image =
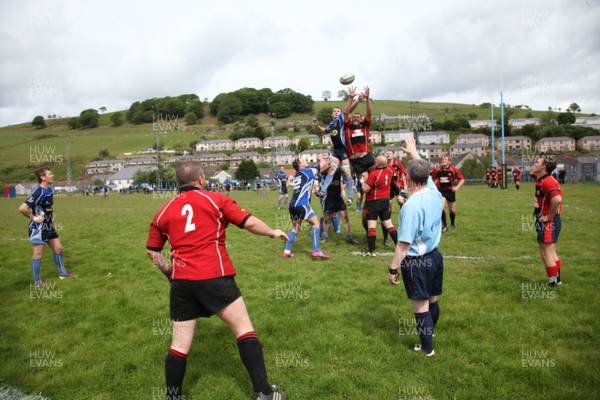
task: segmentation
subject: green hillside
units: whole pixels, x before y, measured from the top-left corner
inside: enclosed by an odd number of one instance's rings
[[[66,119],[46,120],[47,128],[37,129],[28,123],[0,128],[0,171],[3,183],[13,183],[23,181],[33,181],[33,170],[40,165],[51,165],[58,179],[67,179],[67,144],[70,144],[70,155],[72,178],[74,182],[85,174],[85,165],[95,159],[99,159],[99,151],[106,148],[109,152],[109,156],[104,158],[113,159],[124,153],[140,151],[155,144],[157,133],[152,123],[137,125],[127,123],[118,127],[111,127],[110,122],[111,112],[100,116],[99,127],[93,129],[73,130],[68,128]],[[477,113],[477,119],[485,119],[490,117],[490,109],[473,105],[450,103],[433,103],[384,100],[374,100],[374,115],[384,113],[388,115],[429,114],[437,121],[442,121],[446,118],[451,119],[457,114]],[[206,111],[206,116],[199,124],[187,126],[182,130],[167,129],[160,137],[161,142],[165,147],[182,146],[188,149],[191,142],[206,139],[227,138],[233,129],[233,125],[219,126],[216,119]],[[309,124],[313,115],[307,114],[295,114],[287,118],[276,120],[278,126],[294,122],[304,124]],[[346,105],[341,101],[316,101],[314,107],[315,113],[322,108],[329,108]],[[512,118],[524,118],[530,111],[535,117],[539,117],[546,111],[533,111],[522,109],[515,109]],[[264,114],[257,117],[261,124],[270,125],[271,118]],[[184,126],[182,119],[172,125]],[[364,104],[357,109],[364,112]],[[494,115],[499,116],[498,107]],[[297,135],[291,131],[290,135]]]

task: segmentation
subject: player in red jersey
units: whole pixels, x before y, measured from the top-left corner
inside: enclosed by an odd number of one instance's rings
[[[396,158],[393,151],[387,151],[386,155],[388,166],[393,171],[392,182],[394,183],[391,187],[389,204],[390,208],[390,213],[392,213],[392,208],[393,200],[396,199],[396,201],[401,208],[404,203],[407,199],[405,188],[406,188],[406,169],[400,160]],[[384,246],[388,247],[390,244],[388,237],[389,233],[382,224],[382,229],[384,242]]]
[[[489,187],[491,186],[491,171],[489,167],[486,169],[485,178],[488,188]]]
[[[443,156],[441,165],[435,168],[432,172],[432,178],[443,197],[442,225],[443,223],[442,232],[447,232],[447,224],[445,210],[446,203],[447,203],[451,221],[451,225],[453,229],[456,229],[455,220],[456,214],[455,193],[461,188],[465,181],[463,175],[458,169],[451,165],[451,159],[447,156]],[[458,183],[455,183],[458,179]]]
[[[552,171],[556,168],[556,162],[540,156],[533,167],[531,172],[538,176],[536,185],[534,214],[536,217],[536,228],[540,254],[546,269],[549,286],[555,286],[561,283],[560,276],[561,262],[556,252],[556,246],[562,225],[561,214],[563,198],[562,195],[562,190],[555,178],[551,176]]]
[[[517,166],[516,165],[512,172],[514,184],[515,184],[516,190],[519,190],[520,182],[522,173],[521,169]]]
[[[191,347],[198,318],[203,317],[207,318],[215,314],[224,321],[235,335],[241,359],[249,374],[258,399],[287,399],[285,393],[279,391],[279,387],[268,383],[261,343],[255,333],[240,291],[234,279],[236,271],[227,253],[225,241],[225,231],[230,223],[258,235],[276,237],[287,240],[287,236],[282,230],[273,230],[263,222],[238,206],[234,200],[220,193],[204,191],[205,178],[201,167],[193,162],[183,162],[177,167],[176,176],[181,193],[163,206],[154,217],[150,226],[146,247],[148,255],[152,261],[171,281],[170,300],[170,312],[173,323],[172,343],[165,362],[166,389],[168,398],[182,399],[182,387],[186,366],[186,358]],[[171,251],[171,262],[167,261],[161,251],[168,240]]]
[[[349,100],[344,115],[349,117],[344,120],[344,130],[347,152],[354,171],[363,181],[367,179],[369,172],[375,164],[375,158],[371,152],[370,143],[370,128],[372,120],[372,102],[370,96],[370,87],[365,87],[364,92],[358,95],[358,100],[353,100],[356,95],[356,87],[350,87],[348,92],[349,94]],[[366,102],[366,113],[364,117],[359,113],[352,114],[359,103],[363,98]]]
[[[367,235],[368,251],[363,254],[365,256],[373,256],[376,248],[376,229],[377,219],[379,218],[382,224],[388,231],[394,243],[397,244],[397,232],[391,221],[391,216],[389,204],[390,192],[391,189],[393,172],[387,165],[387,160],[385,156],[378,156],[376,159],[375,169],[370,172],[366,181],[361,185],[366,197],[365,207],[367,211],[368,227]]]

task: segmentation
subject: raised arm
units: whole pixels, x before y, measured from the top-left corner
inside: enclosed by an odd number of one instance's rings
[[[350,86],[348,92],[348,97],[347,104],[345,108],[343,113],[344,115],[344,120],[346,121],[350,119],[350,114],[354,111],[358,104],[360,100],[361,99],[353,99],[356,95],[356,87],[352,86]]]
[[[406,146],[407,147],[401,147],[402,150],[409,154],[410,154],[413,159],[421,159],[421,158],[416,148],[416,142],[414,138],[408,138],[405,140]]]
[[[366,111],[365,120],[370,121],[372,120],[372,104],[370,96],[370,89],[368,86],[364,88],[364,92],[361,94],[366,100]]]
[[[326,128],[320,126],[318,121],[317,118],[312,117],[313,125],[322,133],[320,134],[325,134],[326,132]]]

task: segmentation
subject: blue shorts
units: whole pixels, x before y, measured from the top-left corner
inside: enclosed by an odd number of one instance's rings
[[[436,248],[431,252],[419,257],[406,257],[401,264],[401,272],[403,281],[408,298],[415,300],[426,300],[433,296],[438,296],[442,294],[443,271],[443,257]]]
[[[556,243],[558,239],[562,226],[562,221],[560,216],[555,216],[552,221],[544,223],[539,222],[539,215],[536,215],[536,221],[535,226],[537,234],[537,239],[538,243]]]
[[[287,186],[282,186],[279,190],[279,194],[283,195],[287,195],[288,194],[288,190]]]
[[[348,156],[345,148],[343,149],[335,149],[334,147],[333,152],[333,156],[339,160],[340,160],[340,162],[348,158]]]
[[[307,220],[317,215],[310,205],[301,205],[303,206],[291,207],[289,208],[289,212],[291,220],[295,221]]]

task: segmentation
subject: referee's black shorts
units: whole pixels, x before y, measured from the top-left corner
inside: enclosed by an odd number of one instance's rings
[[[408,298],[415,300],[426,300],[433,296],[438,296],[442,294],[443,272],[443,257],[436,248],[432,251],[420,257],[406,257],[401,264],[401,272],[405,288]]]
[[[193,320],[201,317],[207,318],[217,313],[236,300],[241,296],[241,292],[236,283],[233,276],[227,276],[212,279],[195,281],[183,280],[174,280],[171,282],[170,299],[170,312],[172,321],[182,321]]]

